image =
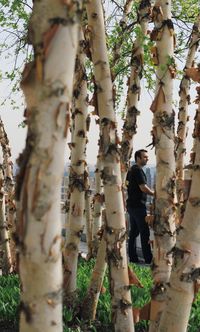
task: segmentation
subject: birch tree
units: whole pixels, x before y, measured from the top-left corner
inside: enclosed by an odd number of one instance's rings
[[[192,182],[184,216],[178,231],[176,246],[173,248],[174,258],[174,262],[172,271],[168,286],[167,295],[167,301],[166,306],[162,315],[158,331],[161,332],[186,332],[191,308],[195,295],[195,293],[199,290],[200,252],[200,227],[199,223],[200,209],[200,128],[200,86],[197,89],[197,97],[198,109],[196,113],[195,126],[193,136],[195,139],[194,145],[195,161],[193,167]]]
[[[67,231],[66,242],[64,250],[64,277],[65,275],[64,284],[65,294],[68,296],[76,291],[76,282],[77,268],[80,239],[84,226],[83,220],[85,211],[85,191],[87,188],[87,182],[88,174],[86,171],[86,154],[85,156],[87,137],[87,124],[88,110],[87,87],[87,78],[85,68],[85,42],[83,36],[80,37],[78,53],[76,60],[73,96],[74,103],[73,104],[73,123],[74,127],[72,128],[71,159],[70,173],[69,178],[70,200],[69,215],[68,213],[69,222],[69,226]]]
[[[103,232],[99,246],[97,254],[95,266],[92,272],[90,283],[88,287],[86,295],[83,302],[81,312],[81,316],[85,319],[90,320],[94,320],[96,315],[97,306],[102,286],[105,273],[107,267],[106,260],[106,243],[104,235],[105,235],[105,232]]]
[[[166,288],[170,277],[172,262],[172,249],[175,243],[175,208],[174,204],[175,190],[175,168],[174,145],[174,114],[172,108],[172,82],[175,73],[175,69],[173,56],[174,44],[174,33],[173,24],[171,20],[171,1],[166,2],[162,0],[156,2],[152,13],[155,26],[151,34],[151,39],[157,42],[153,49],[154,62],[157,66],[157,70],[156,74],[157,80],[155,98],[150,108],[154,114],[153,125],[153,141],[155,145],[156,157],[156,190],[154,231],[155,241],[154,239],[153,264],[152,270],[154,281],[154,287],[152,291],[151,312],[151,317],[150,332],[157,331],[157,326],[159,318],[164,306],[166,297]]]
[[[121,147],[121,159],[122,179],[123,185],[125,182],[126,176],[129,166],[129,164],[133,148],[133,138],[136,133],[137,125],[137,117],[140,113],[138,109],[138,105],[140,98],[141,92],[140,81],[142,77],[143,66],[144,44],[144,39],[147,33],[148,23],[150,19],[151,9],[151,5],[150,1],[140,1],[138,12],[138,17],[139,31],[137,36],[133,44],[132,50],[131,61],[131,73],[128,82],[127,105],[127,111],[126,116],[123,127]]]
[[[123,203],[119,153],[117,145],[118,141],[116,133],[116,122],[113,105],[112,84],[108,59],[106,45],[105,32],[102,5],[100,2],[96,1],[89,1],[86,5],[89,27],[91,35],[91,50],[94,67],[95,79],[97,90],[98,105],[100,121],[100,139],[101,157],[103,165],[102,177],[104,188],[106,211],[106,217],[107,221],[106,228],[107,257],[110,270],[111,293],[112,299],[113,323],[116,331],[134,331],[134,326],[132,314],[130,292],[128,288],[129,283],[128,276],[126,249],[126,229]]]
[[[8,227],[6,217],[5,188],[4,189],[5,183],[5,175],[3,166],[2,149],[0,146],[0,231],[0,241],[1,257],[2,259],[1,264],[2,274],[5,275],[12,272],[13,268],[11,252],[10,246],[9,239]]]
[[[18,176],[17,197],[20,202],[18,212],[19,216],[17,228],[18,242],[20,253],[21,300],[20,309],[20,332],[46,331],[50,332],[57,331],[62,331],[62,281],[61,230],[60,207],[60,196],[61,180],[64,169],[64,150],[69,122],[69,111],[72,93],[73,76],[78,37],[78,15],[80,11],[80,5],[78,1],[71,1],[63,2],[52,0],[34,1],[32,14],[30,19],[28,39],[34,50],[34,61],[25,65],[21,86],[25,95],[27,107],[26,112],[26,119],[28,126],[28,131],[25,150],[19,158],[20,172]]]
[[[128,33],[128,25],[129,17],[133,4],[133,0],[126,0],[123,8],[122,15],[121,20],[120,18],[119,24],[117,21],[117,36],[115,37],[115,41],[112,45],[110,53],[112,58],[110,62],[111,77],[113,82],[113,91],[117,90],[115,86],[115,81],[117,74],[115,69],[116,65],[119,61],[125,32]],[[102,165],[100,155],[98,152],[96,167],[95,174],[96,193],[94,196],[94,206],[93,213],[94,217],[93,230],[93,252],[96,257],[99,244],[99,237],[98,232],[102,231],[101,230],[102,224],[102,212],[104,205],[104,196],[102,182],[100,177]],[[115,94],[117,93],[113,92],[113,99],[115,104]],[[98,109],[98,105],[96,105],[97,101],[94,106]],[[94,112],[98,115],[98,111]],[[94,98],[96,101],[96,96]]]
[[[180,84],[179,94],[180,98],[179,107],[177,135],[176,158],[176,171],[177,179],[176,183],[177,189],[178,211],[179,221],[180,222],[183,216],[184,210],[184,163],[186,151],[186,141],[188,128],[187,127],[187,123],[189,119],[188,112],[188,107],[190,103],[190,97],[189,93],[190,87],[190,79],[186,73],[187,68],[191,68],[193,66],[196,52],[198,48],[200,35],[200,16],[198,16],[197,20],[193,26],[192,32],[190,37],[188,55],[187,53],[186,64],[184,70],[184,74]]]
[[[96,256],[99,245],[99,236],[98,234],[102,226],[102,212],[104,205],[104,195],[102,181],[101,177],[102,165],[101,158],[99,154],[98,153],[95,174],[95,193],[93,197],[93,217],[92,238],[92,248],[93,256]]]
[[[129,80],[129,93],[128,95],[133,103],[138,101],[140,88],[139,89],[139,81],[141,77],[142,67],[143,38],[147,30],[147,23],[149,19],[150,9],[150,3],[148,3],[141,1],[139,8],[139,23],[141,23],[141,32],[133,45],[132,58],[131,78]],[[94,236],[96,236],[93,240],[97,243],[95,247],[98,248],[99,241],[104,242],[100,244],[99,249],[97,253],[97,257],[89,288],[84,303],[89,302],[90,310],[86,310],[83,304],[83,317],[87,317],[89,319],[94,319],[99,295],[106,267],[106,252],[104,249],[105,244],[104,235],[102,238],[99,233],[99,229],[95,229]],[[117,40],[116,44],[114,45],[113,50],[114,55],[111,64],[111,72],[114,67],[117,61],[120,56],[121,45],[122,41],[122,34]],[[127,160],[126,147],[126,141],[125,143],[122,138],[121,154],[121,158],[122,178],[126,178],[125,177],[123,170],[125,171],[124,160],[128,161],[129,161],[132,150],[130,148],[128,155],[128,160]],[[123,25],[124,30],[127,26],[127,17],[130,11],[132,5],[132,1],[126,1],[123,12],[123,16],[119,24],[120,26]],[[123,138],[128,140],[127,133],[128,129],[135,127],[135,120],[132,124],[132,118],[130,115],[129,123],[129,127],[126,123],[127,130]],[[101,188],[100,173],[99,166],[96,173],[98,174],[96,180],[97,188]],[[97,203],[102,207],[102,201],[101,196],[96,197],[96,201],[95,208],[99,211]],[[131,112],[131,107],[127,107],[130,114]],[[100,166],[100,156],[98,156],[98,162]],[[112,73],[112,79],[114,80],[115,76]],[[138,64],[141,60],[141,66],[138,66]],[[127,104],[130,106],[130,102]],[[138,85],[137,87],[136,81]]]
[[[1,222],[2,227],[1,232],[4,239],[5,253],[5,258],[4,262],[3,273],[11,273],[17,270],[16,256],[16,247],[14,242],[15,226],[15,214],[16,210],[14,197],[15,195],[15,188],[13,176],[13,164],[11,160],[11,152],[8,137],[5,130],[4,125],[2,120],[0,118],[0,144],[2,152],[2,168],[1,172],[2,178],[1,190],[2,194],[2,224]]]
[[[87,259],[90,259],[92,256],[92,235],[93,225],[92,206],[92,190],[90,189],[90,185],[89,176],[87,176],[86,186],[85,197],[85,209],[86,227],[86,238],[88,251],[87,255]],[[88,174],[88,169],[86,170],[87,174]]]

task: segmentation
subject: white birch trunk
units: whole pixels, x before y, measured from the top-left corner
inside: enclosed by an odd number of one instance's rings
[[[133,0],[126,0],[126,2],[124,6],[123,15],[121,20],[120,21],[120,25],[122,25],[126,24],[128,19],[128,15],[131,13],[133,2]]]
[[[0,143],[2,151],[2,171],[3,181],[2,192],[4,197],[3,201],[4,201],[3,205],[5,210],[3,220],[5,217],[4,224],[4,236],[6,239],[5,249],[5,253],[7,258],[7,263],[5,258],[4,265],[6,266],[5,273],[11,273],[16,271],[16,249],[15,244],[13,238],[15,231],[15,210],[16,212],[14,197],[15,193],[13,177],[12,165],[12,161],[10,160],[11,154],[9,145],[9,141],[2,121],[0,118]]]
[[[83,319],[90,320],[94,320],[96,315],[96,311],[100,294],[107,265],[106,260],[106,243],[104,237],[104,232],[100,243],[98,250],[94,269],[93,269],[91,278],[89,286],[87,290],[87,293],[84,299],[82,306],[81,314]]]
[[[140,26],[141,31],[133,44],[131,60],[131,72],[130,77],[128,80],[127,108],[127,112],[123,128],[121,147],[121,159],[122,181],[124,186],[131,156],[133,148],[133,138],[136,133],[137,125],[137,117],[140,113],[138,110],[138,105],[140,98],[141,89],[140,85],[140,81],[142,77],[143,65],[144,47],[144,37],[146,36],[148,27],[148,23],[150,19],[151,7],[150,1],[142,0],[139,7],[138,12],[138,18]]]
[[[100,151],[103,164],[102,177],[104,188],[107,224],[106,229],[107,257],[110,270],[110,276],[113,318],[113,322],[115,331],[122,332],[130,332],[134,331],[134,327],[131,302],[131,298],[129,288],[128,268],[126,250],[126,230],[122,191],[122,187],[120,165],[120,160],[118,148],[118,139],[116,133],[116,122],[113,103],[112,84],[106,45],[104,22],[103,17],[102,4],[97,0],[87,2],[86,6],[88,17],[89,28],[91,32],[91,47],[97,91],[101,133],[100,142]]]
[[[65,295],[69,296],[70,293],[73,297],[72,293],[76,291],[76,282],[77,268],[80,239],[84,226],[83,220],[85,211],[85,191],[87,187],[87,181],[88,175],[85,169],[86,159],[85,150],[86,152],[87,134],[87,122],[88,112],[87,89],[87,79],[85,69],[85,61],[86,57],[85,52],[85,42],[82,36],[79,42],[79,48],[76,61],[73,96],[74,100],[73,111],[72,117],[73,117],[72,139],[73,139],[71,146],[71,161],[69,182],[70,196],[70,205],[68,217],[69,219],[69,227],[67,231],[66,242],[64,252],[64,285]]]
[[[194,297],[199,288],[200,255],[200,225],[199,221],[200,217],[200,129],[200,87],[198,87],[198,110],[196,115],[194,135],[195,139],[195,161],[193,167],[192,181],[189,198],[186,204],[186,208],[183,220],[180,229],[178,230],[177,241],[174,251],[174,262],[167,293],[167,304],[162,315],[158,332],[186,332],[191,308]]]
[[[187,127],[187,123],[189,119],[188,114],[188,106],[190,102],[189,89],[190,91],[190,79],[185,72],[180,84],[179,94],[180,98],[179,107],[179,112],[178,117],[179,121],[177,131],[177,136],[176,159],[176,171],[177,179],[176,183],[177,191],[178,209],[179,223],[183,217],[185,205],[184,207],[184,162],[186,151],[186,140],[188,128]],[[200,16],[198,16],[197,22],[194,24],[191,36],[190,37],[189,50],[187,55],[185,69],[192,67],[195,64],[193,64],[196,52],[198,48],[200,36]]]
[[[63,330],[62,315],[62,281],[61,229],[60,200],[61,181],[64,168],[64,151],[69,121],[68,113],[72,94],[73,76],[78,37],[77,11],[78,3],[70,1],[64,3],[57,0],[44,0],[42,1],[34,1],[32,14],[29,29],[29,42],[34,46],[34,61],[25,67],[21,84],[26,98],[27,106],[26,112],[28,127],[28,132],[25,150],[19,159],[20,171],[18,178],[17,198],[20,199],[18,227],[18,239],[20,254],[20,273],[22,293],[21,292],[20,332],[45,332],[58,332]]]
[[[92,206],[92,192],[90,189],[89,176],[87,179],[87,188],[85,192],[85,209],[86,227],[86,238],[88,251],[87,255],[87,259],[90,259],[92,256],[92,235],[93,225]]]
[[[100,230],[102,226],[102,212],[104,204],[104,197],[102,180],[101,178],[102,164],[101,159],[99,154],[97,157],[97,162],[95,172],[95,190],[96,190],[95,194],[93,198],[93,224],[92,239],[93,243],[92,248],[93,256],[96,256],[99,244],[99,238],[98,233]]]
[[[3,171],[3,161],[1,158],[3,156],[0,156],[0,246],[2,259],[2,265],[1,267],[3,276],[4,275],[6,275],[12,272],[13,272],[13,268],[12,261],[10,246],[9,241],[8,227],[6,217],[5,195],[4,187],[5,183],[5,175]]]
[[[117,34],[115,45],[114,43],[112,55],[113,54],[111,63],[110,65],[112,80],[113,82],[115,79],[116,75],[114,71],[115,64],[116,64],[120,57],[120,52],[122,44],[124,37],[124,33],[127,29],[128,16],[130,13],[132,8],[133,2],[133,0],[126,0],[125,5],[124,3],[123,13],[122,17],[119,23],[118,36]]]
[[[94,210],[93,243],[93,255],[96,256],[99,244],[99,238],[98,233],[100,230],[102,226],[102,212],[104,200],[104,196],[102,188],[102,183],[100,175],[101,173],[101,161],[99,155],[97,157],[97,162],[95,174],[96,186],[96,193],[94,196],[94,207],[93,212]],[[112,80],[114,83],[115,77],[114,68],[116,64],[120,57],[120,52],[124,36],[123,32],[127,29],[128,15],[130,14],[133,3],[133,0],[126,0],[123,10],[123,15],[119,23],[119,27],[120,26],[118,35],[116,39],[116,42],[113,47],[113,54],[112,61],[110,67],[111,72]]]
[[[174,116],[172,106],[172,96],[173,86],[172,82],[174,66],[173,62],[174,36],[173,25],[171,19],[171,1],[157,1],[153,10],[153,15],[155,27],[151,37],[156,40],[157,60],[158,69],[156,73],[157,79],[156,95],[150,109],[154,112],[153,127],[153,136],[155,144],[156,156],[156,189],[155,212],[155,218],[153,227],[154,231],[155,241],[154,239],[153,264],[152,270],[154,281],[154,287],[152,291],[150,332],[157,332],[157,326],[166,298],[166,288],[170,278],[172,263],[172,249],[175,243],[175,208],[174,204],[175,190],[175,168],[174,145]]]

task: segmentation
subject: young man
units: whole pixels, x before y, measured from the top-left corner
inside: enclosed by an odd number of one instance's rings
[[[128,181],[127,190],[128,197],[127,200],[127,209],[129,214],[130,226],[129,241],[128,245],[130,262],[139,262],[136,250],[136,238],[140,233],[143,256],[146,264],[150,264],[152,260],[152,256],[151,249],[149,241],[150,233],[148,225],[145,220],[146,212],[146,203],[147,195],[154,195],[154,191],[149,188],[147,184],[146,176],[142,168],[147,164],[148,160],[147,150],[142,149],[135,152],[135,163],[130,169],[127,175],[127,183]]]

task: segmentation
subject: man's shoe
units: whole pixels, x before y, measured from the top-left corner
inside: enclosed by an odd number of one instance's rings
[[[145,263],[146,265],[150,265],[152,263],[152,259],[151,261],[145,261]]]
[[[137,263],[135,264],[139,263],[139,260],[138,259],[129,259],[129,263]]]

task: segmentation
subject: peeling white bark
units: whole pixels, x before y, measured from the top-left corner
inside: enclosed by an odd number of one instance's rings
[[[174,262],[167,292],[167,301],[166,306],[162,315],[158,331],[161,332],[186,332],[191,308],[195,294],[199,288],[200,251],[200,225],[199,221],[200,217],[200,134],[199,130],[200,122],[200,104],[199,102],[195,123],[196,128],[194,132],[195,142],[195,161],[193,167],[192,182],[189,197],[186,206],[184,217],[178,232],[176,245],[174,249]],[[200,88],[198,88],[198,103],[200,100]]]
[[[26,98],[27,108],[26,112],[28,127],[26,147],[19,159],[20,171],[18,178],[18,184],[17,195],[20,200],[18,227],[18,239],[20,254],[20,274],[22,289],[21,297],[20,332],[45,332],[58,332],[63,330],[62,315],[62,282],[61,231],[60,204],[60,194],[61,182],[64,166],[64,151],[69,123],[69,118],[68,114],[72,93],[73,76],[78,37],[78,28],[76,12],[76,2],[69,1],[65,4],[57,0],[47,0],[39,1],[35,0],[29,28],[29,42],[34,46],[34,61],[25,67],[21,84]]]
[[[79,47],[76,60],[73,96],[73,113],[72,111],[73,121],[72,136],[73,140],[71,146],[71,161],[69,181],[70,197],[70,205],[68,217],[69,217],[69,227],[67,233],[64,255],[65,266],[64,269],[64,283],[65,293],[68,294],[75,292],[76,288],[78,255],[79,251],[80,239],[84,226],[83,220],[85,211],[85,199],[86,181],[88,176],[85,169],[86,162],[86,158],[87,128],[88,107],[87,94],[87,79],[85,69],[85,61],[86,57],[85,52],[85,42],[83,36],[82,36],[79,42]]]
[[[183,216],[184,208],[184,163],[186,151],[186,141],[188,129],[187,126],[187,122],[189,121],[188,110],[188,106],[190,103],[190,97],[189,93],[190,87],[190,80],[188,76],[187,76],[185,72],[180,84],[179,94],[180,98],[179,107],[179,112],[178,117],[179,121],[177,131],[177,136],[176,159],[176,169],[177,179],[176,183],[177,189],[178,211],[179,221],[180,223]],[[185,69],[189,68],[194,66],[194,60],[196,52],[198,48],[200,36],[200,16],[198,16],[197,20],[193,27],[192,33],[190,37],[189,49],[187,55]]]
[[[156,41],[157,57],[157,82],[155,98],[150,108],[154,112],[153,127],[153,138],[155,143],[156,159],[156,187],[155,210],[155,218],[153,226],[155,239],[154,241],[153,262],[153,266],[152,270],[154,281],[154,287],[152,293],[151,318],[156,317],[154,322],[153,319],[150,324],[150,332],[156,332],[161,312],[165,303],[166,295],[166,288],[170,278],[172,263],[172,248],[174,247],[176,230],[175,223],[175,168],[174,143],[174,116],[172,107],[173,77],[172,73],[173,65],[174,36],[173,25],[171,19],[171,1],[160,0],[162,1],[156,1],[153,11],[153,16],[155,24],[154,30],[151,36]]]
[[[140,82],[142,75],[143,67],[144,45],[144,38],[147,33],[148,25],[150,18],[151,9],[151,5],[150,1],[143,0],[145,1],[141,1],[138,11],[138,15],[139,25],[141,32],[137,37],[133,44],[131,62],[131,72],[130,77],[128,80],[127,107],[127,111],[125,121],[123,127],[123,131],[121,145],[121,162],[122,178],[123,186],[125,186],[125,182],[128,169],[133,148],[133,140],[136,133],[137,127],[137,118],[140,113],[138,107],[140,96],[141,91]]]
[[[93,252],[94,256],[96,256],[99,244],[99,240],[98,233],[100,230],[102,226],[102,213],[104,201],[103,186],[101,176],[102,164],[100,156],[98,154],[95,172],[95,194],[93,198],[93,230],[92,234],[93,246]]]
[[[13,272],[13,267],[11,253],[9,239],[8,227],[6,217],[6,211],[5,196],[5,192],[4,188],[5,184],[5,174],[3,170],[3,161],[0,155],[0,246],[2,261],[2,267],[1,265],[2,273],[3,275],[7,275],[9,273]]]
[[[130,292],[127,287],[129,284],[127,259],[126,248],[126,230],[122,191],[122,186],[120,164],[120,160],[118,148],[118,140],[116,132],[116,120],[114,110],[112,90],[112,83],[107,52],[102,5],[98,0],[87,1],[86,7],[88,16],[89,29],[91,34],[91,50],[94,67],[95,79],[97,90],[99,116],[100,118],[100,154],[103,165],[102,176],[104,187],[106,214],[106,233],[105,238],[107,245],[107,258],[110,271],[112,306],[113,315],[112,315],[115,331],[122,332],[130,332],[134,331],[134,327]]]
[[[13,174],[12,162],[10,158],[11,157],[11,153],[9,145],[9,141],[2,121],[0,118],[0,142],[2,153],[2,162],[1,166],[2,170],[1,169],[2,182],[1,186],[2,196],[2,209],[6,211],[2,212],[2,218],[3,222],[2,235],[4,239],[4,245],[5,249],[3,273],[11,273],[17,270],[16,255],[16,247],[13,238],[15,231],[15,215],[16,210],[14,197],[15,193]]]

